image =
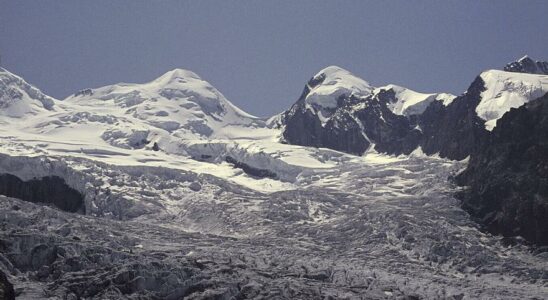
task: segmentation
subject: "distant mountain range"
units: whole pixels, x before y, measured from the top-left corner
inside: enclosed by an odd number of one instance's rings
[[[463,206],[493,231],[509,235],[521,235],[533,242],[548,244],[548,200],[546,192],[546,173],[531,165],[533,160],[541,164],[548,159],[544,150],[547,139],[542,130],[546,117],[544,104],[548,90],[548,63],[533,60],[526,56],[499,70],[487,70],[476,77],[463,95],[456,96],[445,93],[421,93],[395,85],[373,87],[366,81],[339,67],[331,66],[320,71],[307,82],[301,95],[293,105],[285,111],[266,120],[252,116],[235,106],[210,84],[191,71],[175,69],[145,84],[120,84],[81,90],[63,100],[54,99],[5,69],[0,69],[0,120],[5,128],[49,137],[54,140],[74,141],[89,145],[105,143],[119,149],[144,149],[174,153],[185,153],[195,159],[210,161],[226,160],[253,172],[287,180],[296,177],[295,172],[284,176],[286,169],[269,157],[257,160],[238,150],[238,141],[267,141],[330,149],[358,155],[373,151],[394,155],[409,154],[416,151],[460,161],[470,156],[470,164],[459,182],[471,188]],[[509,190],[509,178],[516,176],[515,167],[526,168],[518,173],[524,184]],[[523,152],[507,149],[525,144]],[[490,186],[489,191],[504,187],[500,192],[487,192],[484,186]]]

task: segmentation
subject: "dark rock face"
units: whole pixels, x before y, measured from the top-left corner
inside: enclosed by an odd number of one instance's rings
[[[8,174],[0,174],[0,195],[16,198],[29,202],[51,204],[64,211],[71,212],[85,213],[85,206],[83,197],[80,193],[66,185],[62,178],[54,176],[44,177],[40,179],[34,179],[27,181],[23,181],[14,175]]]
[[[310,91],[309,87],[314,87],[322,83],[326,76],[318,76],[311,79],[296,103],[283,115],[282,121],[285,125],[283,136],[286,142],[297,145],[317,147],[324,147],[354,154],[361,154],[369,147],[370,143],[361,133],[360,125],[350,116],[343,112],[335,111],[336,115],[332,118],[323,127],[318,115],[306,108],[305,99]],[[343,101],[342,98],[339,102]]]
[[[267,178],[278,179],[278,175],[270,170],[257,168],[250,166],[247,164],[238,161],[232,157],[230,156],[226,156],[225,161],[229,163],[234,165],[235,169],[236,168],[242,169],[245,173],[254,177],[261,178]]]
[[[82,96],[89,96],[93,95],[93,90],[89,88],[85,89],[83,89],[79,91],[74,94],[75,97]]]
[[[298,101],[283,115],[282,122],[285,126],[283,133],[284,140],[291,144],[328,148],[361,156],[373,143],[376,151],[394,155],[409,154],[419,146],[428,155],[439,153],[440,157],[459,160],[466,158],[485,140],[489,133],[484,126],[484,121],[477,116],[475,110],[481,99],[481,94],[485,89],[483,80],[478,76],[466,92],[446,106],[440,101],[433,101],[421,115],[404,116],[395,114],[389,109],[389,105],[397,101],[394,90],[382,90],[365,98],[343,95],[339,97],[337,107],[333,109],[322,108],[323,115],[329,117],[323,125],[316,112],[306,106],[305,100],[311,88],[322,83],[324,77],[318,76],[309,81]]]
[[[366,135],[371,141],[375,143],[375,150],[385,153],[398,155],[411,153],[419,144],[421,134],[412,120],[406,117],[394,114],[387,105],[395,101],[395,95],[393,91],[389,90],[380,92],[371,99],[367,101],[364,109],[355,109],[354,107],[360,105],[358,99],[352,99],[353,106],[351,110],[355,111],[356,118],[361,121]]]
[[[8,279],[5,273],[3,273],[0,269],[0,299],[7,300],[14,300],[15,298],[15,294],[13,286],[8,280]]]
[[[451,159],[460,160],[464,159],[477,149],[485,140],[489,134],[484,125],[484,121],[477,116],[475,110],[481,99],[480,95],[484,88],[484,81],[478,76],[471,85],[465,94],[456,98],[451,104],[445,106],[441,103],[436,101],[430,104],[422,115],[419,116],[419,124],[422,131],[422,138],[420,144],[424,153],[430,155],[437,153],[442,157]]]
[[[477,149],[472,155],[467,169],[457,177],[457,184],[469,186],[468,190],[463,193],[463,208],[485,225],[490,232],[509,236],[522,236],[528,241],[542,245],[548,245],[548,94],[517,109],[513,109],[500,119],[488,140],[481,149]]]
[[[311,79],[305,88],[300,98],[283,116],[284,129],[283,136],[286,142],[298,145],[328,148],[361,156],[373,143],[377,151],[392,154],[408,154],[416,148],[420,140],[420,132],[414,128],[413,122],[405,117],[394,114],[387,105],[394,101],[394,91],[384,91],[366,98],[360,98],[350,95],[343,95],[337,99],[338,104],[336,108],[328,111],[329,119],[323,124],[315,112],[306,107],[305,99],[309,92],[309,88],[321,83],[322,77]]]
[[[323,126],[317,114],[305,106],[305,99],[309,92],[308,86],[321,83],[317,79],[311,80],[298,101],[283,116],[284,129],[283,136],[286,142],[305,146],[324,147],[358,155],[362,155],[373,143],[376,151],[395,155],[408,154],[420,146],[426,154],[430,155],[438,153],[442,157],[459,160],[466,158],[485,140],[489,133],[484,126],[484,121],[477,116],[475,109],[481,99],[480,95],[484,88],[484,81],[478,76],[465,94],[457,98],[446,107],[439,101],[433,101],[421,115],[407,116],[396,115],[387,106],[396,101],[394,90],[383,90],[366,98],[360,98],[342,95],[339,99],[337,108],[330,112],[329,118]]]
[[[544,61],[535,61],[526,56],[521,59],[517,61],[512,62],[506,65],[504,68],[505,71],[512,72],[526,73],[535,74],[543,74],[548,75],[548,62]]]

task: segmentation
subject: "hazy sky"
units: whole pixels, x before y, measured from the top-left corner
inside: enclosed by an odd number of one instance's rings
[[[0,0],[0,50],[2,65],[54,97],[63,98],[80,89],[122,82],[147,82],[174,68],[184,68],[194,71],[217,88],[231,101],[248,112],[261,116],[271,115],[287,108],[298,98],[307,80],[318,71],[329,65],[339,65],[377,86],[393,83],[422,92],[442,92],[461,93],[483,69],[502,67],[508,62],[528,53],[534,59],[548,59],[548,1],[293,1],[112,1],[14,1]]]

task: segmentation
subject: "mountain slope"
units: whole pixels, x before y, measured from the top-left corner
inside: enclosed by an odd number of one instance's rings
[[[494,70],[483,72],[480,76],[484,82],[485,90],[481,95],[481,100],[476,108],[476,112],[481,119],[485,120],[485,125],[487,130],[492,130],[496,125],[497,120],[512,108],[517,108],[530,101],[538,98],[548,92],[548,76],[544,75],[528,74],[520,74]]]
[[[512,109],[501,118],[484,146],[476,150],[472,155],[466,170],[457,177],[459,184],[471,187],[464,195],[464,208],[480,221],[491,232],[508,236],[522,236],[528,241],[542,245],[548,245],[548,100],[548,93],[542,97],[516,109]]]
[[[545,94],[548,90],[548,76],[544,75],[524,74],[494,70],[490,70],[482,73],[477,77],[464,94],[458,97],[447,106],[443,106],[438,103],[431,104],[419,118],[419,123],[423,133],[421,145],[424,152],[430,155],[438,152],[440,156],[458,160],[466,158],[484,143],[491,130],[496,127],[497,121],[512,108],[516,108]]]
[[[65,102],[95,109],[105,109],[109,108],[114,112],[119,111],[138,119],[151,125],[182,137],[191,138],[201,137],[205,138],[222,135],[223,127],[233,125],[249,125],[259,122],[258,118],[245,113],[230,102],[216,89],[193,72],[180,69],[175,69],[150,82],[142,84],[127,84],[123,83],[94,89],[87,89],[79,92],[67,98]]]
[[[423,152],[428,155],[438,154],[440,157],[444,157],[452,159],[461,160],[470,155],[484,140],[488,133],[484,126],[484,121],[478,117],[475,111],[476,108],[481,101],[481,94],[485,89],[485,84],[481,77],[477,77],[464,94],[453,100],[449,105],[445,106],[440,103],[433,103],[418,117],[418,122],[422,132],[420,144]]]
[[[50,111],[54,110],[55,103],[54,99],[44,94],[38,89],[29,84],[20,77],[0,67],[0,115],[17,118],[23,117],[27,115],[35,115],[46,111]]]

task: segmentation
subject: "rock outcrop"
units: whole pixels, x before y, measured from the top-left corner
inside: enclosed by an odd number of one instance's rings
[[[534,74],[541,74],[548,75],[548,62],[544,61],[535,61],[526,55],[520,59],[516,61],[507,64],[504,68],[505,71],[514,72]]]
[[[430,155],[438,153],[441,157],[458,160],[462,160],[471,154],[484,140],[487,137],[488,133],[484,126],[484,121],[479,118],[475,111],[477,106],[481,100],[481,93],[484,89],[484,83],[481,77],[477,77],[468,89],[466,93],[458,97],[450,104],[446,106],[439,102],[435,102],[429,105],[423,114],[419,116],[419,124],[422,131],[422,135],[420,144],[424,153]]]
[[[372,146],[376,151],[391,154],[408,154],[420,146],[424,153],[460,161],[477,150],[486,139],[501,117],[511,109],[519,107],[541,96],[548,91],[548,76],[543,75],[542,63],[538,63],[538,68],[527,67],[530,59],[526,57],[518,61],[521,67],[504,68],[512,71],[488,70],[477,76],[465,93],[458,97],[448,94],[422,94],[394,85],[374,89],[366,82],[345,70],[335,67],[329,67],[321,71],[309,81],[297,102],[279,118],[283,131],[283,137],[286,142],[299,145],[329,148],[353,154],[361,155]],[[514,72],[524,72],[533,74],[518,74]]]
[[[230,156],[226,156],[225,159],[226,162],[231,164],[236,168],[242,169],[245,173],[251,176],[258,178],[265,178],[278,179],[278,175],[270,170],[257,168],[251,166],[245,163],[241,162]]]

